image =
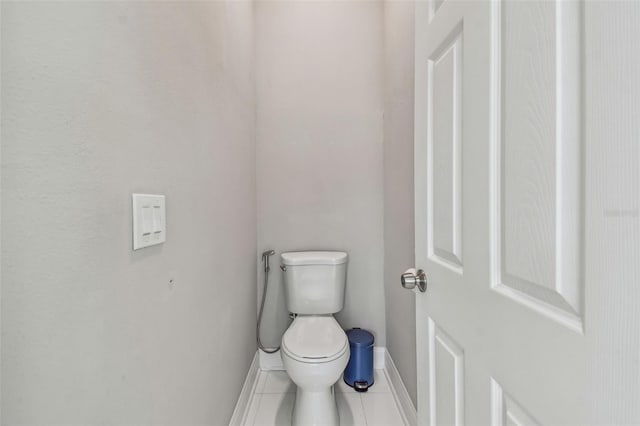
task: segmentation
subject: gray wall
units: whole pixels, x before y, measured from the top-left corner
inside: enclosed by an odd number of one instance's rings
[[[384,98],[385,115],[384,130],[384,262],[387,347],[415,404],[416,400],[416,338],[414,294],[400,287],[399,277],[404,270],[414,266],[414,224],[413,179],[414,49],[414,2],[385,1],[384,20],[385,83]]]
[[[2,379],[2,371],[1,367],[2,363],[2,310],[2,302],[1,304],[2,297],[2,263],[0,259],[0,426],[2,423],[2,391],[1,387]],[[2,207],[2,186],[1,182],[2,178],[0,172],[0,255],[2,251],[2,213],[1,215]],[[1,145],[2,137],[2,109],[0,104],[0,166],[2,163],[2,143]],[[2,7],[0,4],[0,49],[2,45],[2,33],[1,29],[2,17]],[[1,78],[2,60],[1,49],[0,52],[0,76]],[[0,99],[2,92],[2,82],[0,77]]]
[[[227,424],[254,352],[256,230],[252,4],[215,2],[185,3],[122,2],[15,3],[2,3],[2,327],[2,424]],[[130,193],[142,191],[167,195],[167,243],[132,253]]]
[[[385,345],[385,317],[383,271],[383,125],[382,2],[323,2],[265,1],[256,3],[257,149],[258,215],[258,249],[275,248],[278,252],[305,249],[336,249],[348,251],[350,257],[345,308],[337,317],[343,327],[359,326],[373,331],[378,345]],[[263,342],[269,345],[278,345],[288,322],[282,289],[280,270],[276,267],[272,271],[264,322]]]

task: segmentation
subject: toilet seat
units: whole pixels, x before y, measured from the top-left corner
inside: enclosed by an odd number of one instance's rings
[[[307,363],[323,363],[332,361],[342,356],[349,348],[348,339],[345,332],[339,325],[333,316],[298,316],[284,334],[282,340],[282,349],[285,354],[291,358],[300,362]]]

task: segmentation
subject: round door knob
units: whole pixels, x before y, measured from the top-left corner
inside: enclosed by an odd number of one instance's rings
[[[404,272],[401,276],[401,283],[403,288],[411,290],[418,286],[418,289],[422,292],[426,291],[427,284],[426,275],[424,271],[420,269],[416,271],[416,269],[412,268]]]

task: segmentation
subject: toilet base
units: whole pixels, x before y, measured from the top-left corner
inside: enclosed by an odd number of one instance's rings
[[[337,405],[333,389],[333,385],[325,390],[319,391],[305,391],[298,387],[296,393],[296,399],[293,411],[292,422],[292,426],[339,426],[340,423]]]

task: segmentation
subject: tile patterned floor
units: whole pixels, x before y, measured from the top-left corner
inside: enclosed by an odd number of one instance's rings
[[[404,426],[403,418],[397,405],[384,370],[374,370],[374,385],[365,393],[356,392],[341,380],[334,387],[342,426]],[[296,388],[284,371],[265,371],[259,373],[257,384],[249,408],[245,426],[290,426]]]

